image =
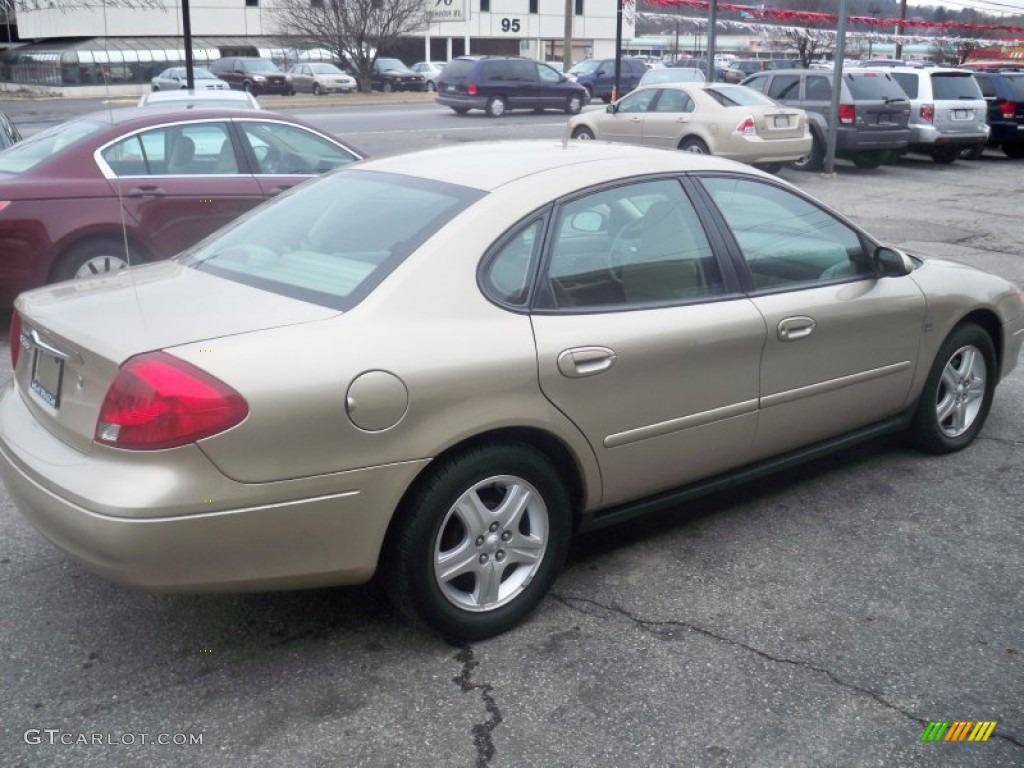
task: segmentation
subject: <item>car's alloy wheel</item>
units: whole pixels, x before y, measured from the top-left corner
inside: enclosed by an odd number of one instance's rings
[[[54,280],[78,279],[117,272],[129,266],[129,261],[133,264],[140,263],[141,259],[133,249],[129,248],[126,256],[124,241],[112,238],[92,240],[74,246],[64,253],[54,270]]]
[[[940,348],[923,390],[911,429],[911,436],[920,448],[935,453],[946,453],[962,449],[972,442],[984,424],[991,404],[996,382],[994,345],[990,336],[980,327],[971,323],[965,323],[954,329]]]
[[[494,96],[489,99],[486,106],[486,111],[489,116],[494,117],[501,117],[505,112],[507,108],[507,103],[504,97],[500,96]]]
[[[595,135],[591,129],[585,126],[580,126],[573,130],[572,137],[573,139],[584,140],[591,140],[595,139]]]
[[[318,96],[322,96],[322,89],[319,83],[314,83],[312,89],[313,95]]]
[[[811,149],[807,155],[794,161],[790,164],[792,168],[803,171],[816,171],[822,168],[824,161],[824,148],[819,140],[815,137],[812,142]]]
[[[581,96],[575,94],[568,97],[565,109],[565,113],[571,115],[576,115],[581,111],[583,104],[583,100]]]
[[[568,548],[570,522],[568,494],[550,460],[523,444],[497,444],[477,448],[442,461],[410,495],[393,522],[380,572],[392,600],[408,617],[421,621],[450,641],[473,641],[490,637],[514,627],[541,601],[560,569]]]
[[[393,91],[393,85],[389,82],[385,81],[382,86],[382,92],[389,93]]]
[[[684,140],[679,147],[682,151],[697,154],[711,155],[711,153],[705,142],[698,138],[691,137]]]

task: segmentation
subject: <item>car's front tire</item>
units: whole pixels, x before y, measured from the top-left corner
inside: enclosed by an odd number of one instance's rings
[[[312,91],[313,95],[318,97],[322,95],[323,91],[319,83],[314,83],[312,87]]]
[[[502,96],[493,96],[488,101],[486,105],[486,113],[491,117],[501,117],[507,110],[507,100]]]
[[[391,93],[394,89],[392,83],[386,81],[382,84],[381,88],[382,92],[387,93]]]
[[[531,447],[518,443],[501,443],[474,448],[442,460],[410,492],[392,524],[379,572],[383,585],[397,607],[410,619],[424,623],[449,642],[474,642],[505,632],[520,623],[544,598],[566,558],[571,531],[570,498],[552,463]]]
[[[579,126],[572,131],[572,139],[585,140],[594,140],[595,136],[592,130],[585,126]]]
[[[583,96],[574,93],[567,98],[566,105],[564,110],[567,115],[576,115],[582,110],[583,104]]]
[[[923,451],[939,454],[961,450],[971,443],[983,427],[992,402],[997,376],[995,347],[989,334],[979,326],[968,322],[956,327],[944,341],[937,354],[921,395],[910,430],[910,438]]]
[[[689,137],[682,141],[678,148],[682,151],[697,154],[711,155],[710,149],[704,141],[695,137]]]

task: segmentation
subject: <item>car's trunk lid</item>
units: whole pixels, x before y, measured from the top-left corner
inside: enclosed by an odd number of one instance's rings
[[[175,262],[161,262],[100,279],[66,282],[22,294],[15,305],[21,325],[19,338],[11,341],[20,345],[16,382],[31,410],[46,428],[81,451],[90,451],[100,406],[121,364],[133,355],[178,345],[269,328],[321,320],[338,314],[337,310],[292,299],[187,268]]]

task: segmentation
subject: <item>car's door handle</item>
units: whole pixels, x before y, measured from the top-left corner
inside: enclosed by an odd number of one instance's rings
[[[779,340],[784,342],[800,340],[809,336],[814,330],[816,326],[816,322],[813,318],[805,316],[796,316],[783,319],[779,324],[777,332]]]
[[[153,185],[154,186],[140,186],[129,189],[125,194],[126,197],[138,198],[141,197],[162,197],[167,195],[166,191],[161,187]]]
[[[566,349],[558,356],[557,363],[559,371],[565,376],[571,378],[578,378],[598,374],[610,369],[616,361],[617,357],[614,351],[605,347],[593,346]]]

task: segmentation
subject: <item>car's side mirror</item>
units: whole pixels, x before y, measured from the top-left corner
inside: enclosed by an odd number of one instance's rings
[[[607,113],[613,114],[617,112],[618,110],[617,104],[613,103],[609,103],[605,108]]]
[[[885,246],[880,246],[875,251],[873,258],[877,273],[883,276],[897,277],[906,275],[913,271],[913,263],[908,255],[897,249]]]

